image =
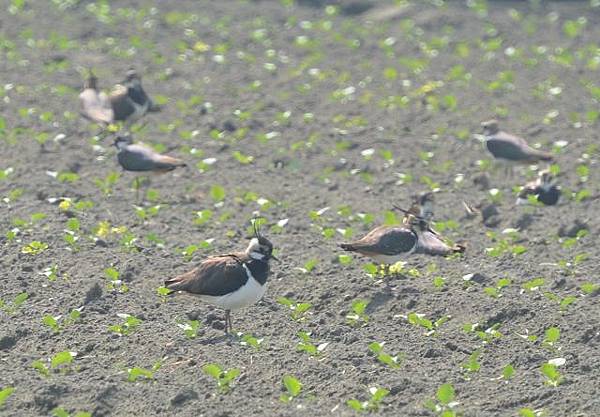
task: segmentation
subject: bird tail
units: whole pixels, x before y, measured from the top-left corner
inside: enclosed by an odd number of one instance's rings
[[[545,152],[541,151],[537,151],[535,154],[535,155],[538,160],[545,161],[552,161],[554,160],[554,156],[552,154]]]
[[[351,243],[340,243],[339,246],[342,249],[346,251],[355,251],[357,250],[355,246]]]

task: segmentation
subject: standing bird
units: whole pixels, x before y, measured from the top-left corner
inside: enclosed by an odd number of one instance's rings
[[[511,163],[535,163],[539,161],[552,161],[554,157],[550,154],[530,147],[524,139],[499,130],[498,122],[495,120],[490,120],[481,123],[486,147],[494,158]]]
[[[104,127],[114,121],[114,113],[108,96],[103,92],[99,91],[97,85],[98,79],[91,70],[88,77],[84,83],[84,87],[79,96],[82,107],[81,113],[84,117],[101,125]]]
[[[540,172],[537,180],[525,185],[518,195],[516,204],[527,204],[529,196],[534,196],[536,200],[546,205],[555,205],[559,200],[561,193],[560,187],[554,183],[552,174],[547,170],[545,170]]]
[[[256,303],[263,297],[267,287],[267,280],[270,272],[269,259],[279,260],[272,254],[273,244],[259,233],[255,220],[254,224],[254,235],[245,251],[210,257],[202,262],[198,267],[187,273],[165,281],[165,287],[176,292],[185,292],[197,296],[202,300],[215,305],[225,310],[225,331],[227,335],[232,329],[231,310],[237,310]]]
[[[118,150],[117,159],[122,168],[127,171],[138,172],[146,172],[163,173],[171,171],[179,167],[184,167],[187,165],[182,160],[166,155],[159,154],[149,147],[142,144],[133,144],[132,139],[130,135],[117,135],[114,144]],[[138,199],[139,187],[139,181],[137,181],[136,192],[136,200]]]

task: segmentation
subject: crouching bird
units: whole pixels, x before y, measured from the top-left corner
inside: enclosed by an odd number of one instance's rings
[[[124,170],[139,173],[163,173],[171,171],[179,167],[185,167],[186,163],[179,159],[167,155],[159,154],[149,147],[142,144],[134,144],[131,135],[118,134],[113,145],[118,149],[117,158],[118,162]],[[136,181],[136,200],[138,200],[139,184],[139,177]]]
[[[187,273],[165,281],[165,287],[175,292],[182,292],[192,294],[207,302],[217,306],[225,310],[225,333],[228,334],[232,329],[231,311],[240,309],[258,302],[264,295],[270,270],[269,263],[270,259],[279,260],[272,254],[273,246],[269,239],[262,237],[254,221],[254,235],[245,251],[210,257],[202,262],[199,266]]]
[[[518,195],[516,204],[527,204],[529,196],[533,196],[535,200],[544,204],[545,205],[555,205],[559,200],[561,193],[560,187],[555,184],[553,176],[547,169],[539,173],[538,179],[525,185]]]

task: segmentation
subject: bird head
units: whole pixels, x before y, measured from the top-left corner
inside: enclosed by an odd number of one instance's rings
[[[260,234],[259,227],[255,218],[252,223],[254,231],[254,236],[251,240],[245,252],[252,258],[258,260],[268,261],[269,259],[273,259],[279,261],[272,253],[273,251],[273,244],[266,238]]]
[[[133,143],[133,139],[129,133],[118,133],[115,138],[114,142],[114,146],[118,148],[118,149],[122,149],[124,147]]]
[[[88,75],[84,83],[84,89],[90,88],[95,90],[97,89],[97,85],[98,79],[95,75],[92,70],[89,70]]]
[[[499,131],[498,121],[494,119],[486,121],[485,121],[481,123],[481,127],[483,128],[483,133],[486,137],[487,136],[495,134]]]

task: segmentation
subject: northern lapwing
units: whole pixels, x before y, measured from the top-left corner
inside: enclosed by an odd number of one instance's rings
[[[84,87],[79,96],[82,108],[81,113],[84,117],[105,127],[114,122],[114,114],[109,97],[98,89],[98,79],[90,69],[88,77],[84,83]]]
[[[536,200],[546,205],[555,205],[559,200],[561,193],[560,187],[555,184],[552,174],[547,169],[539,173],[538,179],[525,185],[518,195],[516,203],[519,205],[528,203],[529,196],[534,196]]]
[[[523,138],[510,134],[500,130],[497,120],[489,120],[481,123],[485,140],[485,146],[495,159],[503,161],[511,164],[520,163],[535,163],[541,161],[553,161],[553,156],[549,153],[535,149],[529,146]]]
[[[110,93],[109,98],[114,114],[114,120],[119,121],[125,121],[129,123],[134,122],[150,111],[158,111],[159,109],[152,101],[142,87],[141,78],[137,73],[135,69],[131,68],[127,71],[125,80],[121,84],[117,84]]]
[[[379,226],[372,230],[366,235],[357,241],[338,244],[344,251],[357,252],[372,259],[377,263],[381,265],[391,265],[404,259],[415,251],[418,245],[419,238],[416,227],[422,219],[418,218],[410,213],[401,226]]]
[[[409,210],[403,209],[395,205],[395,208],[405,213],[403,224],[408,225],[412,223],[413,230],[417,231],[418,237],[418,242],[417,247],[414,252],[416,254],[425,254],[435,256],[445,256],[456,253],[463,253],[467,247],[462,244],[458,244],[448,245],[442,235],[431,227],[431,221],[433,217],[433,193],[425,193],[419,195]]]
[[[231,311],[240,309],[256,303],[263,297],[267,288],[267,281],[270,270],[269,263],[271,259],[278,260],[273,254],[273,244],[261,234],[254,221],[254,235],[245,251],[210,257],[202,262],[198,267],[185,274],[165,281],[165,287],[175,292],[182,292],[191,294],[198,297],[202,300],[217,306],[225,310],[225,333],[232,331]]]
[[[127,134],[117,134],[114,144],[118,150],[117,157],[118,162],[124,170],[139,173],[163,173],[171,171],[179,167],[185,167],[186,163],[179,159],[167,155],[159,154],[149,147],[139,143],[133,144],[131,135]],[[137,194],[139,191],[139,180],[136,189],[136,201],[138,198]]]

